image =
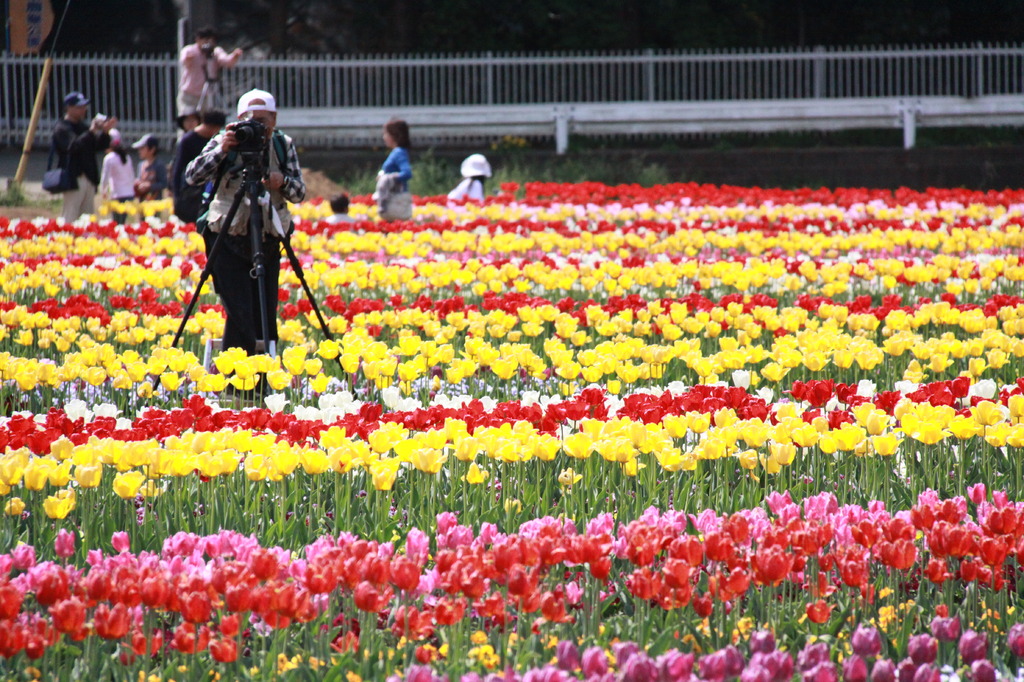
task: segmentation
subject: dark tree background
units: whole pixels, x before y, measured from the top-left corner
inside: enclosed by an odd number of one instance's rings
[[[265,54],[327,53],[442,53],[476,51],[532,51],[721,48],[766,48],[808,46],[953,44],[1019,41],[1024,34],[1024,13],[1021,0],[772,0],[645,0],[639,3],[616,0],[294,0],[214,0],[224,46],[239,46]],[[185,0],[72,0],[56,48],[58,52],[124,52],[163,53],[175,50],[177,21]],[[68,0],[53,0],[54,12],[59,18]]]

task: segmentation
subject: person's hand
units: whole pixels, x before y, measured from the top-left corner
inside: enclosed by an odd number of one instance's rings
[[[118,119],[115,117],[109,117],[102,123],[101,128],[103,133],[109,133],[118,123]]]
[[[228,128],[225,132],[221,140],[220,145],[222,151],[227,152],[236,147],[238,143],[233,129]]]
[[[240,58],[242,56],[243,52],[242,48],[236,48],[236,49],[232,51],[230,57],[234,59]]]
[[[264,181],[266,187],[271,190],[277,190],[283,185],[284,177],[282,173],[278,172],[271,172]]]

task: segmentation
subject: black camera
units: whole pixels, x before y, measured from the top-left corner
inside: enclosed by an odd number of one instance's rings
[[[212,57],[214,52],[215,47],[215,43],[211,42],[204,42],[200,44],[200,52],[208,58]]]
[[[261,152],[265,148],[267,140],[266,134],[267,128],[263,123],[256,119],[252,119],[233,124],[231,128],[234,132],[237,144],[236,149],[239,153],[246,153]]]

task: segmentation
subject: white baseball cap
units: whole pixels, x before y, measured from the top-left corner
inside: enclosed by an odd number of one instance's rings
[[[257,111],[266,111],[276,113],[276,101],[273,95],[268,92],[261,90],[255,89],[245,93],[239,98],[237,106],[237,114],[238,118],[242,118],[246,113]]]

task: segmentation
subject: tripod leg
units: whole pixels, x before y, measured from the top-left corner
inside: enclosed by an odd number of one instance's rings
[[[266,274],[265,255],[263,251],[263,218],[259,200],[262,189],[259,179],[247,181],[250,200],[250,216],[249,233],[252,250],[252,258],[253,266],[251,275],[257,282],[262,337],[265,350],[269,348],[270,342],[268,311],[268,300],[266,288]],[[281,257],[279,252],[276,257]]]
[[[201,274],[200,280],[188,305],[171,346],[176,347],[182,336],[188,321],[193,313],[203,287],[206,281],[212,274],[214,264],[222,243],[222,238],[227,229],[231,224],[244,196],[243,188],[241,186],[234,196],[232,204],[225,218],[222,229],[218,234],[208,255],[206,264]]]
[[[314,296],[304,276],[303,270],[295,252],[290,243],[290,239],[286,236],[282,241],[289,261],[301,284],[309,300],[322,330],[326,338],[333,341],[334,337],[321,313]],[[339,366],[344,371],[340,356],[336,356]]]

